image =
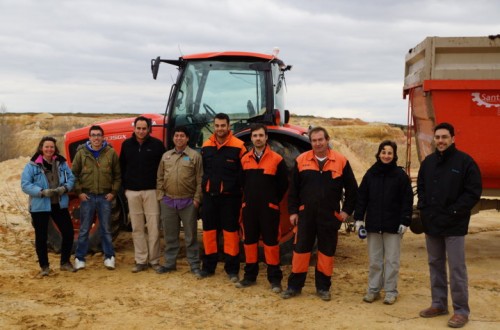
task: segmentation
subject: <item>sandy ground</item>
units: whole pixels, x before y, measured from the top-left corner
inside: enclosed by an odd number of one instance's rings
[[[34,235],[26,208],[27,198],[19,189],[19,175],[28,158],[21,158],[0,162],[0,329],[44,329],[62,328],[91,329],[144,329],[166,327],[173,329],[271,329],[286,328],[309,329],[439,329],[446,328],[447,316],[423,320],[417,313],[430,305],[430,295],[424,236],[406,233],[403,240],[401,268],[399,285],[400,297],[395,305],[388,306],[379,301],[369,304],[361,302],[367,284],[367,261],[366,242],[342,231],[339,240],[332,286],[332,301],[324,302],[314,295],[314,268],[310,267],[306,285],[301,296],[286,301],[270,291],[263,267],[256,286],[238,290],[228,281],[220,264],[214,277],[198,280],[191,275],[182,251],[177,272],[159,276],[151,270],[136,274],[130,272],[134,262],[132,241],[130,232],[121,232],[115,244],[117,255],[117,269],[111,272],[103,267],[101,254],[90,256],[87,261],[87,269],[74,273],[59,272],[59,255],[49,254],[53,272],[49,277],[37,278],[38,266],[34,246]],[[471,319],[466,327],[470,329],[500,329],[500,292],[500,214],[495,211],[486,211],[474,216],[466,242],[469,274]],[[290,271],[290,266],[282,266],[286,278]]]

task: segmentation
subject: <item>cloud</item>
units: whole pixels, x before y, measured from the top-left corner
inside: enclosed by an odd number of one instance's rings
[[[289,109],[296,113],[341,117],[346,116],[372,121],[406,122],[406,104],[402,97],[405,53],[428,36],[462,36],[500,34],[500,4],[496,1],[421,1],[417,3],[392,0],[368,1],[338,1],[266,0],[242,1],[220,0],[147,1],[117,0],[102,1],[86,0],[65,1],[59,0],[0,0],[0,77],[0,103],[5,104],[10,112],[164,112],[166,97],[176,74],[175,68],[162,68],[157,81],[151,79],[150,60],[158,56],[175,59],[182,54],[227,50],[240,50],[269,53],[275,45],[280,47],[282,60],[294,66],[287,76]]]

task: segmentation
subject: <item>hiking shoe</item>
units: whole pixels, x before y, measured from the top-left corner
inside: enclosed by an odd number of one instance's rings
[[[397,298],[397,296],[386,296],[384,299],[383,303],[387,305],[392,305],[396,302]]]
[[[324,301],[330,301],[331,299],[331,294],[329,290],[323,290],[319,289],[316,291],[316,295],[321,299]]]
[[[78,270],[83,269],[87,266],[86,265],[85,261],[81,260],[77,258],[75,258],[75,269]]]
[[[115,268],[115,257],[113,256],[110,257],[105,259],[104,262],[104,266],[109,270],[114,270]]]
[[[297,290],[289,288],[286,289],[286,290],[281,293],[281,298],[284,299],[288,299],[296,296],[301,294],[301,290]]]
[[[203,277],[201,270],[198,268],[194,269],[192,269],[191,272],[197,279],[202,279]]]
[[[434,307],[430,307],[426,309],[421,311],[420,310],[419,316],[425,318],[430,318],[438,316],[447,314],[449,313],[448,310]]]
[[[370,293],[372,292],[368,293],[363,297],[363,301],[369,303],[371,303],[381,298],[379,293]]]
[[[204,278],[213,276],[215,273],[216,272],[211,272],[204,269],[203,268],[200,272],[201,277]]]
[[[70,262],[67,262],[63,264],[60,267],[60,269],[61,271],[76,272],[76,270]]]
[[[41,277],[48,276],[49,276],[51,270],[50,270],[49,266],[45,266],[41,268],[41,270],[38,275]]]
[[[133,267],[131,271],[132,273],[136,273],[147,270],[148,268],[147,264],[135,264],[135,266]]]
[[[235,286],[237,288],[244,288],[249,287],[256,284],[256,281],[249,280],[244,278],[244,279],[236,283]]]
[[[150,264],[151,268],[156,272],[162,267],[159,263],[155,264]],[[147,270],[147,266],[146,264],[146,268]]]
[[[282,287],[280,283],[271,283],[271,291],[274,293],[281,293],[282,291]]]
[[[172,267],[160,266],[155,270],[157,274],[162,274],[169,273],[177,270],[176,269],[175,265],[174,267]]]
[[[237,283],[239,281],[239,277],[238,274],[229,274],[227,275],[230,281],[230,282],[235,283]]]
[[[448,326],[452,328],[462,328],[468,321],[468,317],[467,315],[459,314],[455,314],[449,319],[448,324]]]

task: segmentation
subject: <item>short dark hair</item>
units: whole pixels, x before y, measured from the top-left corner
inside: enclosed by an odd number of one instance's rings
[[[250,134],[257,130],[263,129],[265,133],[266,137],[268,134],[267,126],[261,123],[255,123],[250,126]]]
[[[189,139],[190,136],[189,131],[186,126],[178,126],[174,128],[173,134],[175,134],[177,132],[181,132],[185,134]]]
[[[44,136],[40,141],[37,148],[37,153],[42,154],[42,149],[44,142],[49,141],[53,142],[55,146],[55,155],[59,155],[59,150],[57,146],[57,141],[54,137],[50,136]]]
[[[230,119],[228,115],[224,113],[219,113],[215,115],[214,119],[225,120],[226,120],[229,126],[230,123]]]
[[[377,154],[375,156],[378,161],[380,158],[379,156],[381,151],[382,151],[385,146],[391,146],[393,150],[393,153],[394,157],[391,163],[396,163],[398,159],[397,152],[397,145],[394,141],[388,140],[383,140],[385,141],[381,142],[378,148]]]
[[[95,130],[99,130],[100,131],[102,135],[104,135],[104,131],[102,127],[98,125],[92,125],[89,129],[89,137],[91,133],[91,131]]]
[[[326,129],[320,126],[319,126],[312,128],[309,132],[308,137],[309,135],[309,139],[311,139],[311,135],[314,133],[320,132],[324,132],[324,136],[327,141],[328,139],[329,141],[330,137]]]
[[[439,129],[444,129],[448,130],[452,138],[455,135],[454,128],[450,123],[444,122],[439,124],[434,128],[434,133]]]
[[[151,119],[144,116],[137,116],[139,117],[135,118],[134,123],[134,127],[135,127],[138,121],[145,121],[147,125],[147,128],[150,129],[152,124],[151,121]]]

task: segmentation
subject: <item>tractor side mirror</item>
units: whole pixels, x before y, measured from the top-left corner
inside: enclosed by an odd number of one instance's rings
[[[160,57],[159,55],[156,59],[152,59],[151,62],[151,68],[153,76],[153,79],[157,80],[157,77],[159,69],[160,61]]]

